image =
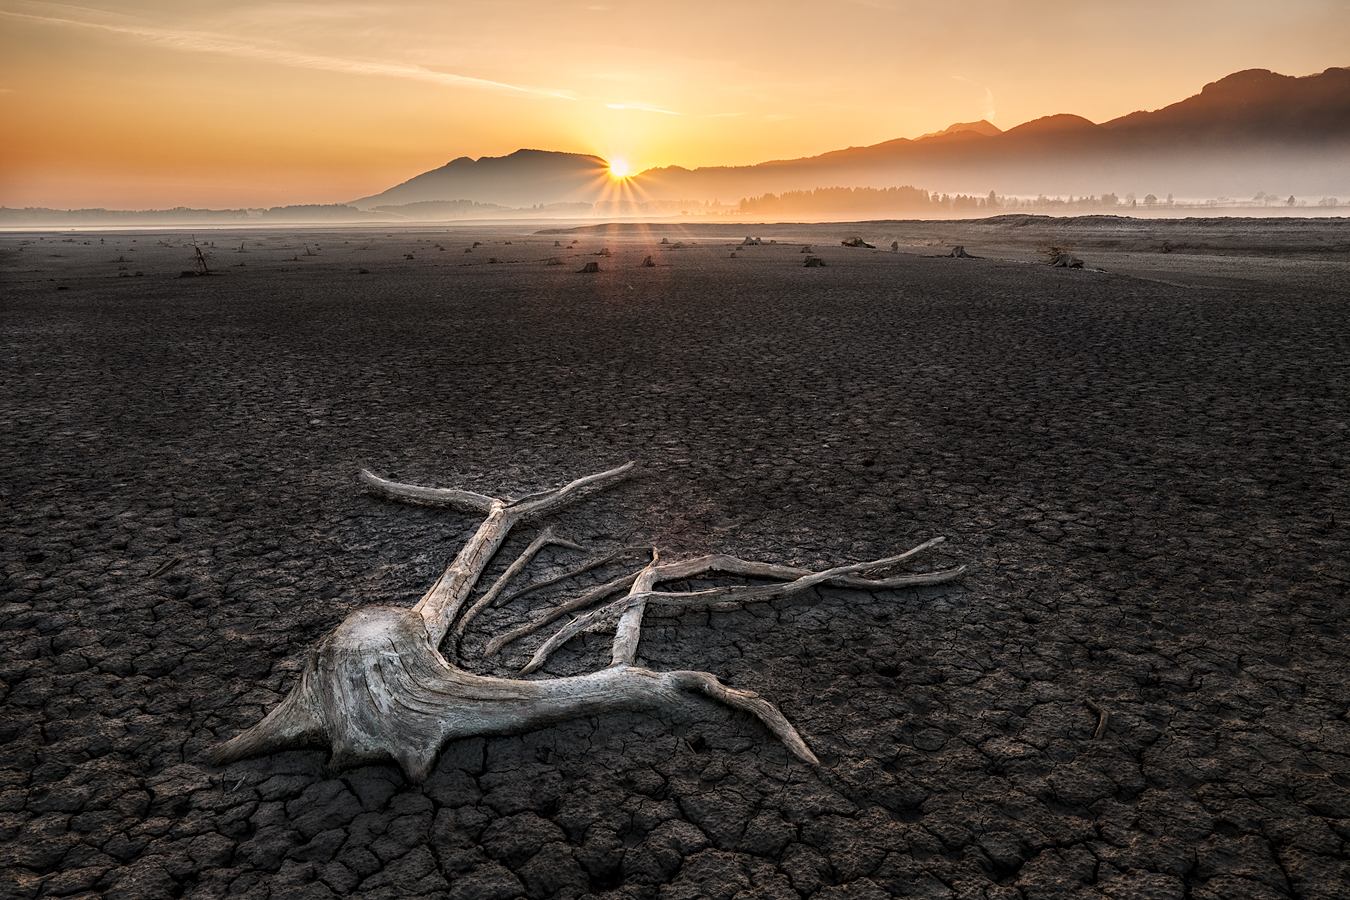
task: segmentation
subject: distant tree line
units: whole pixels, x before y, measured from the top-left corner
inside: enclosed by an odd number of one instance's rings
[[[911,186],[884,189],[836,187],[774,193],[741,199],[735,214],[758,217],[784,216],[873,215],[966,212],[975,214],[1022,210],[1077,211],[1115,209],[1203,208],[1265,206],[1305,206],[1308,202],[1259,192],[1251,201],[1238,201],[1227,198],[1198,201],[1178,201],[1169,193],[1164,201],[1150,192],[1140,200],[1133,192],[1120,196],[1111,192],[1094,195],[1059,197],[1040,196],[1033,198],[1000,196],[992,191],[983,196],[931,192]],[[1336,197],[1319,200],[1317,206],[1334,207],[1339,203]]]
[[[0,207],[0,225],[26,225],[30,226],[124,224],[142,223],[153,224],[190,224],[239,223],[263,221],[280,222],[299,222],[341,220],[359,220],[370,218],[369,214],[345,204],[312,204],[279,207],[247,209],[203,209],[184,207],[154,210],[112,210],[100,208],[63,210],[33,207],[18,209]]]
[[[629,198],[615,198],[596,201],[590,210],[596,215],[669,215],[677,213],[688,213],[703,214],[722,211],[728,208],[716,200],[711,201],[689,200],[663,200],[653,199],[641,200]]]
[[[998,210],[1044,209],[1099,209],[1120,206],[1123,202],[1114,194],[1061,198],[1029,198],[1001,197],[992,191],[983,196],[931,192],[910,185],[885,189],[836,187],[787,192],[742,199],[738,207],[738,214],[749,216],[859,214],[970,212],[976,214]],[[1127,195],[1125,205],[1136,205],[1133,195]]]
[[[377,211],[412,217],[419,216],[442,218],[477,217],[505,210],[507,207],[489,203],[462,200],[443,200],[419,201],[396,205],[383,205],[372,208]]]
[[[932,198],[927,191],[910,186],[883,189],[835,187],[804,191],[789,191],[781,194],[767,193],[761,196],[741,199],[737,209],[741,215],[770,216],[781,214],[818,214],[903,211],[922,210],[934,205],[935,194]]]
[[[178,207],[171,209],[135,211],[97,208],[60,210],[40,207],[12,208],[0,207],[0,224],[39,226],[77,224],[165,223],[170,224],[188,223],[243,222],[249,219],[249,211],[242,209],[213,210]]]

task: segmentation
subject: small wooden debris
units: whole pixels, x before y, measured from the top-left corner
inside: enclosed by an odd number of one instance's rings
[[[184,557],[179,556],[169,560],[147,575],[150,579],[166,573],[179,564],[184,561]]]
[[[1109,713],[1095,702],[1089,698],[1084,698],[1084,704],[1089,710],[1098,715],[1099,719],[1098,723],[1093,735],[1092,739],[1097,740],[1101,739],[1107,729],[1109,722]]]

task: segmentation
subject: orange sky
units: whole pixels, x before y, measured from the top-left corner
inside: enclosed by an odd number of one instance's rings
[[[741,164],[796,157],[938,130],[954,122],[986,118],[1003,128],[1055,112],[1075,112],[1096,121],[1176,102],[1231,71],[1257,67],[1300,76],[1349,63],[1350,5],[1339,0],[1135,0],[1127,3],[1057,0],[967,0],[958,4],[896,0],[718,0],[546,0],[241,3],[228,0],[147,0],[77,4],[0,0],[0,206],[143,208],[263,206],[341,202],[377,192],[459,156],[500,156],[525,146],[626,158],[632,166]]]

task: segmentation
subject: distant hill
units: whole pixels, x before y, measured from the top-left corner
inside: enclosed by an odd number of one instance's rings
[[[956,123],[943,130],[926,134],[914,140],[925,140],[935,138],[952,138],[963,139],[975,136],[992,136],[1002,133],[1000,129],[983,119],[973,123]]]
[[[523,149],[504,157],[459,158],[378,194],[352,201],[351,205],[364,209],[440,201],[466,201],[509,207],[526,207],[563,202],[595,202],[607,180],[608,162],[596,156],[550,151]]]

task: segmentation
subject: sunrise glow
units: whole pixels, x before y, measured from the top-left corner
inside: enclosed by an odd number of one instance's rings
[[[460,157],[499,157],[527,147],[611,157],[609,180],[623,182],[654,166],[741,166],[912,137],[984,118],[1003,130],[1041,116],[1070,111],[1098,123],[1140,109],[1158,109],[1229,73],[1257,66],[1300,76],[1345,63],[1344,36],[1350,13],[1340,4],[1303,0],[1278,5],[1240,4],[1241,14],[1214,16],[1212,4],[1168,4],[1165,28],[1156,3],[1079,5],[978,3],[965,17],[905,0],[854,0],[821,6],[798,1],[725,4],[691,0],[677,17],[645,4],[548,3],[510,6],[398,0],[376,6],[349,2],[271,4],[88,0],[73,5],[0,0],[0,114],[8,138],[0,144],[0,205],[12,207],[241,207],[343,202],[369,195]],[[1063,28],[1098,36],[1092,41],[1065,41],[1042,23],[1063,14]]]

